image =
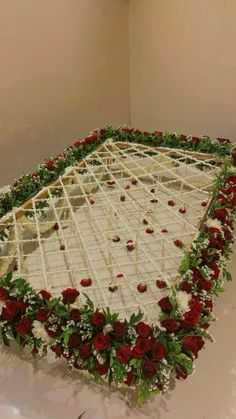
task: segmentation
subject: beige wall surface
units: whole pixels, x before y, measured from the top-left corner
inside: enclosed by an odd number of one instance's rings
[[[223,136],[236,140],[236,0],[130,0],[130,91],[131,125],[140,128],[152,130],[156,129],[190,133],[196,135],[207,134],[213,136]]]
[[[128,0],[0,0],[0,177],[0,186],[9,183],[24,171],[32,170],[47,156],[56,154],[80,136],[107,123],[117,125],[129,122],[129,82],[128,59]]]

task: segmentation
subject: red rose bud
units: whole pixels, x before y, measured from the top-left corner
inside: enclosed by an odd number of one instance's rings
[[[140,284],[137,286],[137,290],[141,293],[143,293],[147,291],[147,285],[145,284]]]
[[[115,285],[110,285],[108,288],[108,289],[110,292],[114,292],[117,291],[118,287]]]
[[[68,288],[62,292],[62,296],[63,298],[62,300],[64,304],[73,304],[76,300],[80,293],[77,289],[72,288]]]
[[[135,344],[134,348],[132,350],[132,356],[135,358],[139,359],[143,358],[144,354],[150,349],[149,342],[148,340],[144,338],[138,337]]]
[[[103,313],[97,311],[93,313],[90,318],[91,322],[94,326],[102,327],[105,323],[105,317]]]
[[[126,201],[126,197],[123,195],[120,196],[120,201],[122,202]]]
[[[155,360],[159,360],[163,358],[167,352],[167,351],[166,347],[162,344],[156,341],[152,347],[152,358]]]
[[[76,333],[72,333],[69,337],[68,346],[69,349],[77,347],[81,344],[81,337],[80,335]]]
[[[120,363],[122,364],[126,364],[129,360],[131,356],[131,349],[129,345],[127,344],[125,344],[116,349],[116,356]]]
[[[168,205],[173,207],[174,205],[175,207],[175,202],[172,200],[168,200]]]
[[[80,310],[76,308],[73,308],[70,312],[70,320],[77,321],[79,321],[81,316]]]
[[[134,242],[132,240],[128,240],[126,244],[126,247],[129,252],[133,251],[135,248]]]
[[[127,374],[126,379],[124,381],[125,384],[129,386],[131,385],[134,378],[134,375],[132,371],[129,371]]]
[[[113,321],[112,326],[113,328],[111,334],[116,337],[119,338],[123,337],[125,332],[125,325],[122,323],[118,321],[114,322]]]
[[[91,286],[92,282],[93,281],[89,278],[85,278],[87,279],[81,279],[80,284],[82,285],[80,286],[87,287]]]
[[[195,136],[192,136],[192,140],[191,140],[193,144],[198,144],[200,140],[200,138]]]
[[[183,292],[184,291],[188,293],[191,293],[192,288],[191,284],[186,281],[183,281],[180,286],[180,288]]]
[[[162,138],[163,134],[163,132],[161,131],[155,131],[155,135],[161,138]]]
[[[36,320],[41,321],[39,322],[43,322],[46,321],[48,316],[50,312],[50,310],[46,308],[41,308],[36,312],[35,316]]]
[[[146,231],[147,234],[153,234],[154,233],[154,229],[152,228],[147,228]]]
[[[168,231],[168,229],[166,228],[164,228],[160,231],[163,233],[167,233]]]
[[[93,340],[94,344],[94,348],[97,350],[103,350],[107,349],[108,345],[109,345],[109,341],[110,339],[108,335],[106,335],[102,332],[98,332],[94,337]]]
[[[92,348],[92,345],[89,343],[85,344],[82,344],[79,349],[79,355],[81,359],[86,359],[90,356]]]
[[[180,137],[181,142],[182,141],[186,141],[187,140],[187,136],[185,134],[181,134]]]
[[[59,230],[59,224],[57,223],[55,223],[53,227],[53,228],[55,231]]]
[[[140,337],[145,337],[145,338],[149,336],[151,332],[151,330],[150,326],[143,322],[139,322],[135,327],[136,332],[137,332]]]
[[[143,224],[146,225],[148,224],[148,221],[145,219],[143,219]]]
[[[176,239],[175,241],[174,239],[174,243],[176,247],[178,247],[182,248],[183,246],[183,242],[180,240]]]
[[[212,287],[212,284],[208,281],[204,279],[200,279],[202,280],[199,280],[197,284],[199,289],[201,290],[210,291]]]
[[[49,161],[48,161],[44,163],[44,167],[45,167],[50,170],[51,169],[53,168],[54,164],[55,163],[51,160]]]
[[[115,235],[112,240],[114,240],[112,241],[116,243],[120,241],[120,237],[117,235]]]
[[[161,326],[165,328],[168,332],[172,333],[176,332],[179,328],[179,326],[177,322],[175,320],[171,318],[167,318],[167,319],[161,321]]]
[[[45,290],[40,290],[42,291],[39,291],[40,296],[41,294],[42,299],[46,301],[47,301],[48,299],[49,301],[52,296],[49,292]]]
[[[162,289],[166,287],[167,285],[165,281],[163,280],[156,280],[156,286],[160,289]]]
[[[106,375],[108,372],[108,365],[107,363],[103,364],[100,364],[97,360],[95,363],[95,369],[102,377],[102,375]]]
[[[156,374],[157,370],[156,364],[151,360],[146,360],[142,362],[142,372],[144,377],[149,379],[153,378]]]
[[[179,213],[184,214],[186,213],[186,209],[184,208],[180,208],[179,211]]]
[[[167,312],[168,312],[172,311],[173,307],[170,301],[169,297],[166,297],[162,298],[162,299],[158,301],[158,304],[162,311]]]
[[[186,336],[183,338],[182,345],[183,349],[189,351],[191,351],[194,355],[197,359],[199,350],[201,350],[204,345],[204,341],[202,337],[198,336]]]
[[[213,211],[212,218],[215,219],[215,218],[221,221],[224,221],[228,214],[226,209],[216,209]]]
[[[30,319],[26,317],[22,317],[19,321],[17,325],[17,333],[21,335],[24,335],[30,333],[31,329],[31,323],[32,325],[31,319]]]

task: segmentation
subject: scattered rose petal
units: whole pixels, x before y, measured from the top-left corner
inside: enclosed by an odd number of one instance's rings
[[[125,191],[126,190],[129,190],[130,189],[130,185],[128,184],[124,186]]]
[[[63,251],[65,250],[65,245],[62,244],[60,247],[60,250]]]
[[[160,289],[162,289],[166,287],[167,285],[165,281],[163,280],[156,280],[156,286]]]
[[[132,179],[134,180],[131,180],[131,182],[133,185],[137,185],[138,181],[136,179]]]
[[[153,210],[151,209],[147,209],[146,214],[148,215],[153,213]]]
[[[146,231],[147,234],[153,234],[154,233],[154,229],[152,228],[147,228]]]
[[[167,228],[164,228],[160,231],[163,233],[167,233],[168,232]]]
[[[108,288],[110,292],[114,292],[117,291],[118,287],[115,285],[110,285]]]
[[[118,278],[120,278],[124,277],[124,274],[123,273],[119,273],[115,276]]]
[[[126,200],[126,197],[123,195],[120,196],[120,201],[123,202]]]
[[[134,242],[132,240],[128,240],[126,244],[126,247],[129,252],[133,251],[135,247]]]
[[[18,269],[18,265],[16,263],[13,268],[14,271],[17,271]]]
[[[159,201],[157,199],[153,199],[149,201],[152,203],[157,203]]]
[[[87,279],[81,279],[80,284],[82,285],[80,286],[86,287],[91,286],[92,282],[93,281],[89,278],[85,278]]]
[[[92,206],[95,202],[95,200],[94,199],[90,199],[89,201]]]
[[[201,206],[206,207],[207,206],[207,202],[206,201],[202,201],[201,204]]]
[[[175,240],[174,241],[175,246],[182,248],[183,246],[183,242],[181,240],[177,239]]]
[[[59,230],[59,224],[57,223],[55,223],[53,227],[53,228],[55,231]]]
[[[149,191],[152,193],[155,193],[155,188],[153,188]]]
[[[169,206],[175,206],[175,202],[173,200],[169,200],[168,203]]]
[[[108,182],[107,180],[107,185],[110,187],[114,186],[115,182],[114,180],[109,180]]]
[[[146,292],[147,288],[147,285],[145,284],[140,284],[137,286],[137,290],[141,293],[142,293]]]
[[[179,213],[183,214],[186,213],[186,209],[184,208],[180,208],[179,211]]]
[[[116,243],[120,241],[120,237],[117,235],[115,235],[112,240],[114,240],[112,241]]]
[[[143,219],[143,224],[146,225],[148,224],[148,221],[145,219]]]

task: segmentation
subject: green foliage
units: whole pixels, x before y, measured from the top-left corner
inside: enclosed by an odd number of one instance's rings
[[[142,320],[144,313],[143,315],[143,311],[142,313],[140,309],[139,311],[136,315],[135,313],[132,314],[130,319],[128,323],[129,326],[132,327],[137,323],[141,321]]]

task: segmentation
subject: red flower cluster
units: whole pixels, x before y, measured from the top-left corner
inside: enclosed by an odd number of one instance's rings
[[[98,311],[97,311],[93,313],[90,318],[91,322],[94,326],[101,327],[105,324],[105,318],[104,314]]]
[[[201,350],[204,345],[204,341],[202,337],[198,336],[186,336],[183,338],[182,345],[183,349],[187,351],[191,351],[194,355],[197,359],[199,350]]]
[[[62,300],[64,304],[73,304],[76,300],[76,299],[80,294],[80,292],[76,289],[72,288],[68,288],[62,292]]]

